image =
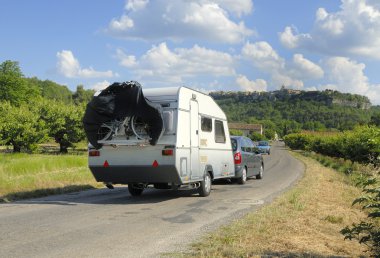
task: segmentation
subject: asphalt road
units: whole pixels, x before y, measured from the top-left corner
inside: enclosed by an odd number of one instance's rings
[[[177,252],[186,249],[189,243],[200,238],[204,233],[214,229],[264,205],[290,187],[302,174],[304,170],[303,164],[291,157],[280,143],[272,147],[271,156],[265,156],[265,168],[263,180],[250,179],[244,186],[227,182],[214,184],[210,196],[204,198],[200,197],[193,191],[174,191],[149,189],[145,191],[141,197],[135,198],[130,196],[126,187],[118,187],[113,190],[106,189],[92,190],[76,193],[28,200],[7,204],[0,204],[0,257],[157,257],[164,253]]]

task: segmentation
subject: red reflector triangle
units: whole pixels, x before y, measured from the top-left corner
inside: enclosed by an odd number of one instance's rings
[[[155,159],[152,165],[154,167],[158,167],[159,164],[158,163]]]
[[[103,165],[104,168],[105,166],[105,168],[109,167],[109,164],[107,160],[106,159]]]

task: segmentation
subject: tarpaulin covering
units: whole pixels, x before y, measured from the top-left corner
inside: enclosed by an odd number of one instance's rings
[[[126,117],[138,116],[144,123],[148,124],[149,130],[148,134],[150,138],[149,142],[152,146],[156,144],[163,131],[163,120],[161,112],[145,99],[141,86],[138,82],[130,81],[131,82],[114,83],[105,89],[98,95],[93,97],[91,101],[87,105],[83,121],[85,133],[89,141],[95,148],[99,149],[102,145],[98,143],[98,131],[102,124],[117,119],[123,119]]]

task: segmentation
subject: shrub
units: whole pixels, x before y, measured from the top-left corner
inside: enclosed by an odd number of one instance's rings
[[[367,245],[372,253],[372,256],[376,257],[380,257],[380,189],[379,172],[377,177],[370,178],[365,181],[363,185],[363,191],[364,195],[356,199],[353,203],[353,205],[358,204],[362,204],[362,209],[368,211],[367,219],[357,224],[355,223],[350,227],[346,227],[340,231],[346,237],[344,238],[350,240],[355,239],[359,241],[359,243]]]

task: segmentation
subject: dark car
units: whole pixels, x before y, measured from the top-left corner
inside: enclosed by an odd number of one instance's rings
[[[232,147],[234,154],[235,170],[235,174],[234,178],[238,179],[238,183],[243,184],[246,182],[247,178],[255,176],[258,179],[262,179],[263,176],[264,166],[263,158],[255,144],[249,138],[242,136],[231,136],[231,141]]]
[[[258,144],[258,146],[257,146],[260,152],[261,153],[265,153],[269,155],[270,155],[270,145],[268,141],[259,141]]]

